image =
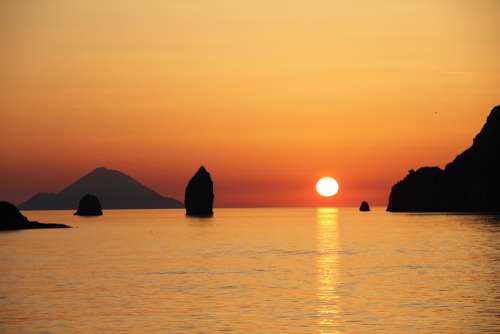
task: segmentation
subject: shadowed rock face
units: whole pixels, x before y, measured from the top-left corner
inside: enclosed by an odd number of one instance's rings
[[[439,211],[441,207],[443,182],[443,177],[444,171],[437,167],[424,167],[416,171],[411,170],[404,180],[395,185],[392,189],[389,201],[388,211],[418,212],[423,211]]]
[[[359,210],[363,212],[367,212],[370,211],[370,207],[368,203],[369,202],[363,201],[360,206]]]
[[[0,201],[0,230],[13,230],[30,229],[53,228],[69,228],[69,226],[61,224],[45,224],[37,222],[29,221],[25,216],[21,214],[17,207],[10,203],[5,201]]]
[[[500,212],[500,106],[496,106],[491,112],[484,127],[475,138],[471,147],[456,157],[454,161],[448,164],[444,170],[437,167],[425,167],[409,173],[402,181],[393,186],[389,200],[388,211],[399,212]]]
[[[76,211],[74,215],[83,216],[98,216],[102,215],[102,208],[98,198],[94,195],[90,194],[87,194],[80,199],[78,210]]]
[[[185,202],[186,214],[190,216],[195,216],[204,217],[213,215],[213,202],[214,198],[213,187],[213,183],[210,175],[202,165],[195,175],[191,179],[186,187],[185,198]]]

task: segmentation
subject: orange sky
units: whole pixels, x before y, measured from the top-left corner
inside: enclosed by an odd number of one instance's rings
[[[386,205],[391,185],[406,174],[409,169],[425,165],[442,165],[469,146],[493,106],[500,103],[500,2],[496,0],[363,0],[347,1],[325,0],[300,1],[292,0],[238,1],[230,0],[112,1],[86,0],[0,1],[0,172],[2,176],[0,198],[19,202],[39,191],[56,191],[98,166],[122,170],[161,193],[182,199],[185,184],[200,164],[206,165],[215,180],[216,206],[336,206],[357,205],[365,199],[376,205]],[[342,190],[334,199],[322,199],[313,191],[316,179],[327,174],[337,178]]]

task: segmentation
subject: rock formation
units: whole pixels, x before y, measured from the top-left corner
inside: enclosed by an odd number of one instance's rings
[[[202,165],[194,176],[190,180],[186,188],[185,195],[185,202],[186,214],[190,216],[213,216],[213,202],[214,198],[213,187],[213,183],[210,175]]]
[[[370,211],[370,207],[368,203],[369,202],[363,201],[360,206],[359,211],[366,212]]]
[[[53,228],[69,228],[69,226],[61,224],[45,224],[28,220],[25,216],[21,214],[17,207],[10,203],[5,201],[0,201],[0,230],[13,230],[30,229]]]
[[[79,202],[79,206],[77,211],[76,211],[74,215],[83,216],[98,216],[102,215],[102,208],[99,200],[95,195],[89,194],[87,194],[81,198]]]
[[[183,208],[182,203],[172,198],[165,197],[148,188],[133,178],[119,171],[100,167],[94,170],[81,178],[58,193],[39,193],[20,205],[20,210],[72,210],[77,209],[78,201],[86,194],[93,194],[98,197],[103,209],[146,209],[169,208]]]
[[[444,170],[437,167],[427,167],[421,168],[416,171],[410,171],[406,178],[393,186],[390,196],[387,210],[394,212],[500,212],[500,106],[496,106],[491,112],[486,123],[480,132],[475,138],[471,147],[456,157],[454,161],[448,164]]]

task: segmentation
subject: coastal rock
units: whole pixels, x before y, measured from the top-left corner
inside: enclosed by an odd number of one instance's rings
[[[389,200],[388,211],[413,212],[440,211],[443,194],[443,178],[444,171],[437,167],[423,167],[416,171],[411,170],[404,180],[393,186]]]
[[[102,208],[99,200],[95,195],[89,194],[87,194],[81,198],[79,202],[79,206],[77,211],[76,211],[74,215],[83,216],[98,216],[102,215]]]
[[[360,206],[359,211],[365,212],[369,212],[370,211],[370,207],[368,202],[367,201],[363,201]]]
[[[214,198],[213,187],[213,183],[210,175],[202,165],[194,176],[190,180],[186,188],[185,195],[185,202],[186,214],[190,216],[198,216],[200,217],[213,215],[213,202]]]
[[[69,226],[61,224],[45,224],[28,220],[25,216],[21,214],[17,207],[10,203],[5,201],[0,201],[0,230],[13,230],[30,229],[53,228],[69,228]]]
[[[499,198],[500,184],[500,106],[496,106],[491,112],[486,123],[480,132],[475,138],[471,147],[456,157],[454,161],[448,164],[444,170],[437,167],[425,167],[409,173],[404,179],[393,186],[390,196],[387,210],[394,212],[500,212],[500,202]]]

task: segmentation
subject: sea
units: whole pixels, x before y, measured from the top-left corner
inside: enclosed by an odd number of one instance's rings
[[[71,211],[23,211],[30,220],[71,225],[71,229],[26,230],[0,233],[0,333],[321,333],[500,333],[500,217],[488,215],[424,214],[393,214],[379,208],[364,214],[353,208],[267,208],[263,209],[216,209],[213,219],[186,218],[183,210],[106,210],[103,216],[95,218],[76,217]]]

